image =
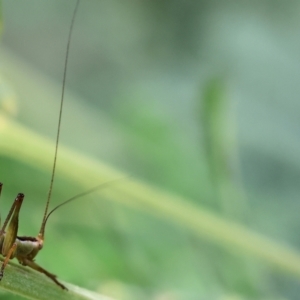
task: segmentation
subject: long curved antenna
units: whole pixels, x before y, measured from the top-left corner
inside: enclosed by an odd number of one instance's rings
[[[108,187],[112,185],[116,182],[121,181],[131,176],[129,175],[123,177],[107,181],[100,184],[90,189],[76,195],[61,203],[51,210],[46,217],[44,223],[44,229],[49,218],[52,213],[62,206],[70,202],[92,193],[96,191],[97,190],[102,189]]]
[[[61,123],[64,100],[64,99],[66,80],[68,61],[70,45],[71,37],[73,31],[73,27],[76,15],[80,0],[77,0],[73,14],[69,32],[68,40],[67,44],[66,53],[64,68],[61,99],[60,106],[58,125],[57,129],[56,142],[54,158],[50,183],[49,191],[44,214],[42,224],[40,230],[39,235],[38,235],[40,239],[44,239],[45,223],[47,218],[49,203],[50,203],[53,186],[55,174],[57,158],[58,149],[60,134]]]

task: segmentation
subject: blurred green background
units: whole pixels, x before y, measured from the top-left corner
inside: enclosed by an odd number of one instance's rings
[[[199,209],[203,208],[230,222],[235,222],[276,242],[298,250],[300,246],[299,198],[300,106],[300,38],[300,1],[174,1],[163,0],[139,1],[91,0],[80,3],[73,34],[67,80],[67,92],[62,128],[61,143],[88,156],[106,162],[143,182],[182,197]],[[189,299],[300,299],[299,275],[280,270],[251,255],[199,236],[168,218],[151,214],[144,210],[89,196],[58,211],[49,221],[45,247],[36,259],[38,263],[64,280],[119,299],[147,299],[166,300]],[[57,120],[67,36],[75,1],[3,0],[1,10],[3,26],[0,49],[0,93],[2,108],[23,126],[54,140]],[[0,153],[0,180],[5,184],[1,201],[2,220],[17,192],[24,192],[27,197],[21,212],[20,234],[36,236],[39,227],[51,173],[27,163],[23,157],[8,158]],[[85,189],[68,178],[57,174],[53,201],[54,205]],[[7,294],[4,299],[19,299]],[[91,186],[98,182],[97,177]]]

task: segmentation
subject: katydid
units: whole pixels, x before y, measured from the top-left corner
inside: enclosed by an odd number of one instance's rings
[[[37,237],[17,236],[18,230],[19,213],[24,197],[24,193],[19,193],[14,201],[8,214],[0,230],[0,252],[5,259],[4,260],[0,268],[0,280],[2,279],[5,268],[10,259],[16,258],[22,265],[27,266],[39,272],[43,273],[47,276],[63,289],[68,290],[65,286],[56,279],[56,275],[49,272],[37,264],[34,260],[39,251],[43,248],[46,224],[49,217],[56,209],[67,203],[92,192],[102,186],[106,185],[107,183],[102,184],[87,191],[81,194],[79,194],[65,201],[53,209],[48,214],[48,209],[51,197],[55,173],[61,124],[64,96],[68,59],[71,37],[75,18],[80,0],[77,0],[72,19],[67,42],[62,89],[58,124],[56,138],[56,143],[49,191],[41,227]],[[0,195],[2,188],[2,183],[0,183]]]

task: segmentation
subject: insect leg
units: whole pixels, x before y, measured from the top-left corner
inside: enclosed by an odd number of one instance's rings
[[[56,279],[56,275],[53,274],[49,272],[37,264],[33,261],[26,258],[22,258],[24,259],[20,260],[20,263],[26,266],[28,266],[33,269],[44,274],[52,280],[63,289],[67,290],[67,288]]]
[[[19,217],[19,212],[24,198],[24,194],[19,193],[17,196],[8,214],[0,231],[0,238],[4,235],[5,229],[10,219],[11,219],[10,223],[9,224],[7,232],[6,232],[2,246],[1,252],[3,256],[6,256],[11,248],[15,242],[17,236]]]
[[[16,237],[17,235],[19,219],[18,216],[19,216],[19,212],[24,198],[24,194],[21,194],[21,193],[17,195],[17,197],[11,207],[7,216],[4,221],[3,225],[0,230],[0,238],[2,237],[5,231],[6,226],[10,219],[12,214],[14,213],[14,215],[13,219],[17,220],[17,229],[15,235]],[[11,226],[11,224],[8,225]]]
[[[0,182],[0,197],[1,195],[3,183]],[[1,225],[1,214],[0,216],[0,227]],[[1,236],[0,235],[0,237],[1,237]]]
[[[1,266],[0,273],[0,281],[2,280],[3,276],[4,270],[9,261],[15,250],[17,246],[17,242],[16,244],[15,242],[9,250],[7,256],[6,256],[4,261]]]
[[[18,194],[8,214],[0,231],[0,240],[2,248],[1,249],[1,253],[5,258],[5,259],[1,266],[0,271],[0,280],[2,279],[4,270],[8,262],[13,256],[15,250],[17,246],[16,241],[17,234],[18,228],[18,222],[19,212],[24,198],[24,194]],[[4,235],[6,227],[10,219],[11,219],[6,233],[4,237]]]

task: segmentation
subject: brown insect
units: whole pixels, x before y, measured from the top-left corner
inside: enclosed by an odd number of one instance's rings
[[[58,148],[62,115],[64,99],[64,94],[68,59],[71,37],[74,23],[79,3],[79,0],[77,0],[72,19],[67,44],[63,80],[58,125],[56,137],[56,144],[49,191],[43,218],[40,230],[36,237],[22,236],[17,236],[18,230],[19,214],[24,197],[24,193],[19,193],[14,201],[6,218],[0,230],[0,253],[5,258],[0,268],[0,281],[4,275],[4,271],[10,259],[16,258],[20,263],[46,275],[63,289],[68,290],[65,286],[56,279],[56,275],[49,272],[37,264],[34,259],[43,247],[45,234],[45,226],[50,215],[58,208],[67,203],[92,192],[102,186],[103,184],[93,188],[81,194],[79,194],[65,201],[53,209],[48,214],[48,209],[51,198],[52,191],[55,174]],[[0,195],[1,193],[3,184],[0,182]]]

